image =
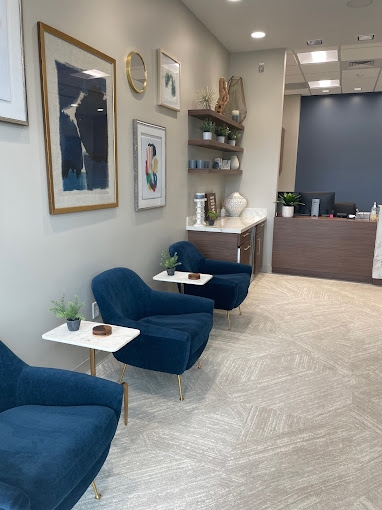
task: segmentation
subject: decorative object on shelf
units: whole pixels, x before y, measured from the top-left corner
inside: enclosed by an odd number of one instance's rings
[[[161,49],[158,49],[158,104],[176,111],[180,111],[180,81],[181,65],[177,60]]]
[[[205,193],[199,192],[201,193],[195,193],[195,198],[198,199],[204,199],[205,197]]]
[[[188,279],[193,280],[199,280],[200,278],[200,273],[189,273],[188,275]]]
[[[217,137],[217,141],[223,143],[225,142],[225,138],[228,134],[230,130],[229,131],[229,127],[225,124],[224,123],[216,126],[215,127],[215,134]]]
[[[26,92],[23,43],[22,24],[21,0],[9,0],[0,2],[0,38],[1,58],[0,97],[0,120],[3,121],[26,125],[28,124]]]
[[[220,211],[220,215],[222,218],[226,216],[225,203],[224,199],[222,202],[221,210]]]
[[[216,158],[213,163],[212,166],[213,169],[218,169],[220,168],[220,164],[219,159],[221,158]]]
[[[53,307],[49,308],[49,312],[50,311],[59,318],[64,318],[67,322],[67,326],[69,331],[75,331],[79,330],[81,320],[85,320],[85,317],[79,312],[85,303],[84,302],[80,303],[78,300],[78,296],[76,294],[73,301],[69,301],[65,305],[65,298],[64,293],[59,301],[51,300]]]
[[[206,199],[204,193],[197,193],[196,192],[194,201],[196,204],[196,220],[194,226],[203,226],[205,225],[204,218],[204,212]]]
[[[165,267],[169,276],[174,276],[176,266],[181,265],[181,262],[178,262],[178,256],[176,252],[175,252],[173,256],[171,256],[168,249],[166,250],[162,250],[161,253],[161,257],[160,266]]]
[[[232,120],[236,122],[239,122],[239,117],[240,113],[239,110],[232,110]]]
[[[247,205],[247,200],[238,192],[234,192],[225,199],[225,206],[226,210],[231,217],[239,217],[241,213]]]
[[[212,140],[212,133],[215,129],[215,122],[214,122],[209,118],[208,118],[203,119],[203,120],[200,128],[203,133],[203,140]]]
[[[216,194],[214,193],[207,193],[206,196],[207,201],[206,204],[206,208],[208,212],[206,215],[206,219],[208,219],[209,216],[208,215],[209,212],[217,212],[216,199]]]
[[[236,155],[232,155],[230,161],[230,167],[232,170],[236,170],[239,169],[240,165],[240,163],[238,157]]]
[[[166,128],[134,119],[133,124],[134,164],[134,191],[135,211],[152,208],[161,207],[166,206]]]
[[[297,205],[306,205],[300,202],[301,195],[294,193],[279,193],[278,198],[276,202],[282,204],[282,217],[293,217],[294,213],[294,207]]]
[[[92,331],[93,335],[98,336],[110,336],[112,333],[112,327],[109,325],[101,324],[103,325],[94,326],[92,329]]]
[[[212,226],[214,225],[215,221],[218,217],[218,214],[214,211],[209,210],[207,214],[208,219],[208,223],[211,227]]]
[[[196,164],[197,166],[197,161],[195,160],[189,160],[189,168],[195,169],[197,167]]]
[[[196,166],[198,169],[202,169],[205,168],[205,161],[203,160],[197,160],[197,162]]]
[[[229,100],[229,95],[225,78],[221,77],[219,80],[219,97],[216,103],[215,110],[217,112],[223,115],[224,115],[225,109],[227,104]]]
[[[126,71],[127,77],[129,84],[133,91],[139,94],[143,93],[145,91],[147,84],[147,71],[144,60],[140,53],[133,51],[129,53],[129,54],[126,60]]]
[[[243,81],[241,77],[233,76],[228,80],[228,87],[229,101],[226,107],[228,111],[239,111],[239,117],[238,122],[241,123],[243,122],[247,115],[247,110],[244,92]]]
[[[214,104],[216,103],[217,95],[216,91],[211,87],[210,86],[206,86],[199,89],[195,94],[195,98],[196,104],[199,108],[204,109],[212,109]]]
[[[50,215],[95,209],[118,207],[115,101],[116,63],[114,59],[83,43],[43,23],[38,22],[45,134],[45,143],[48,179],[49,207]]]
[[[240,138],[241,134],[236,131],[233,130],[229,130],[227,137],[229,145],[235,146],[236,145],[236,141]]]

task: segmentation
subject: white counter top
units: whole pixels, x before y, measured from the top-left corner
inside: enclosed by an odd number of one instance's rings
[[[186,230],[201,231],[214,232],[235,233],[239,234],[252,227],[266,220],[267,218],[267,214],[265,209],[260,210],[252,209],[244,210],[240,217],[230,217],[218,218],[213,226],[209,226],[208,223],[204,226],[194,226],[195,219],[191,217],[187,217]]]

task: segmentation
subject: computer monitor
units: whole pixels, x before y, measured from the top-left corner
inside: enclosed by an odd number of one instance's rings
[[[307,215],[311,215],[312,199],[320,199],[319,210],[319,216],[328,216],[334,213],[335,192],[299,192],[300,197],[299,201],[306,205],[300,205],[298,210],[298,214]]]

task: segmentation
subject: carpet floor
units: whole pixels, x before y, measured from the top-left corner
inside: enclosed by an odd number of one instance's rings
[[[225,312],[216,311],[210,340],[201,358],[202,369],[192,368],[182,376],[185,401],[180,403],[176,376],[128,367],[124,379],[129,385],[129,422],[126,428],[121,420],[107,460],[96,480],[102,499],[96,502],[91,487],[74,507],[78,510],[382,510],[382,288],[370,285],[261,273],[251,284],[249,295],[242,306],[243,316],[233,311],[231,320],[232,330],[228,332]],[[117,381],[123,366],[111,356],[97,367],[97,375]]]

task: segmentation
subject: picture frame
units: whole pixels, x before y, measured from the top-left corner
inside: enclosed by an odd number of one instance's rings
[[[28,119],[26,89],[25,74],[23,40],[21,0],[0,0],[0,60],[1,64],[0,81],[0,120],[23,125],[28,125]]]
[[[158,48],[158,104],[175,111],[180,111],[180,84],[181,66],[180,62],[163,50]]]
[[[133,144],[134,166],[134,195],[135,211],[137,211],[166,206],[166,128],[135,119],[133,121]]]
[[[209,218],[208,217],[208,212],[211,211],[215,212],[215,213],[219,212],[217,211],[216,194],[214,193],[206,193],[206,200],[205,215],[205,219]]]
[[[117,135],[116,128],[116,63],[115,59],[60,31],[41,22],[38,22],[41,79],[49,205],[50,214],[59,214],[114,207],[118,207]]]

